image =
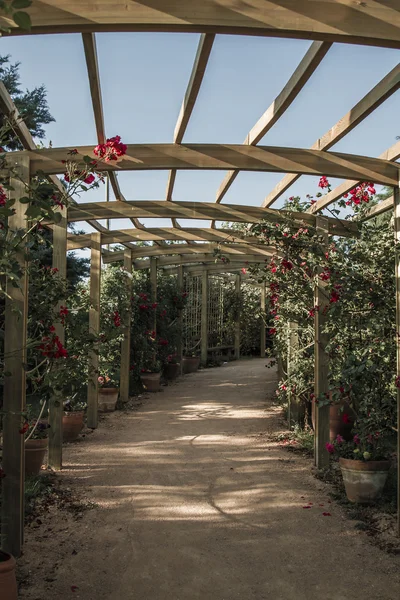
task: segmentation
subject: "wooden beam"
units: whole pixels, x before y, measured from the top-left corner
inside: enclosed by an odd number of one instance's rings
[[[387,99],[397,91],[400,87],[400,64],[398,64],[341,119],[326,133],[310,147],[314,150],[327,150],[337,143],[367,117]],[[277,184],[264,201],[263,206],[267,207],[273,204],[300,176],[300,174],[287,175]]]
[[[384,185],[394,185],[397,177],[397,169],[392,163],[380,159],[357,155],[322,151],[314,149],[291,148],[267,146],[250,146],[235,144],[129,144],[125,155],[115,162],[98,161],[100,169],[105,171],[174,169],[195,170],[224,170],[228,169],[263,172],[281,172],[356,179],[363,181],[371,181]],[[31,160],[32,174],[42,170],[46,174],[55,174],[64,172],[63,160],[67,159],[69,148],[45,148],[27,152]],[[85,155],[95,158],[92,146],[77,147],[76,161],[82,160]],[[18,159],[18,152],[7,154],[6,159],[13,161]]]
[[[256,223],[262,220],[278,223],[292,222],[296,224],[315,227],[316,217],[307,213],[280,210],[242,205],[217,204],[213,203],[179,201],[181,202],[149,201],[140,200],[138,201],[127,201],[123,203],[113,202],[99,202],[83,203],[69,208],[68,213],[69,222],[88,220],[95,218],[102,219],[141,217],[148,218],[177,218],[228,221],[233,222]],[[358,224],[335,218],[329,218],[329,234],[344,236],[357,236],[359,232]]]
[[[238,360],[240,359],[240,346],[241,324],[241,276],[239,272],[235,277],[235,293],[237,305],[234,333],[234,347],[235,359]]]
[[[101,233],[91,233],[91,253],[90,276],[90,297],[89,320],[89,334],[98,339],[100,331],[100,296],[101,274]],[[89,353],[88,361],[89,363],[89,375],[87,395],[87,427],[95,429],[98,425],[98,373],[99,362],[98,351],[98,344],[95,349]]]
[[[49,439],[48,462],[49,467],[55,470],[61,470],[62,466],[62,454],[63,432],[62,426],[63,406],[63,402],[64,398],[58,393],[54,393],[49,402]],[[53,249],[52,266],[57,269],[60,277],[66,280],[67,274],[67,220],[65,210],[60,210],[61,218],[61,222],[53,224]],[[65,327],[60,321],[55,324],[56,334],[64,346],[65,341]],[[58,301],[57,308],[57,312],[59,312],[61,305],[65,305],[67,301],[64,297]],[[52,368],[57,369],[57,364]]]
[[[359,180],[348,180],[339,185],[330,192],[321,197],[316,203],[309,208],[307,212],[314,214],[325,208],[339,199],[353,188],[357,186],[360,182]],[[379,157],[380,159],[392,161],[396,161],[400,156],[400,140],[383,152]]]
[[[381,202],[380,202],[367,211],[360,220],[363,222],[371,219],[391,210],[393,210],[394,206],[394,196],[390,196],[390,197]]]
[[[396,333],[395,337],[396,343],[396,365],[397,381],[400,381],[400,184],[394,188],[394,214],[395,258],[395,273],[396,295]],[[397,464],[397,533],[400,537],[400,462],[398,459]],[[396,386],[397,404],[397,456],[400,457],[400,388]]]
[[[28,300],[28,280],[26,254],[24,248],[15,252],[15,259],[23,273],[18,287],[14,286],[11,280],[6,281],[6,291],[8,296],[5,301],[4,352],[4,376],[3,417],[3,447],[2,466],[6,476],[2,481],[2,495],[1,518],[2,527],[1,548],[16,557],[20,557],[24,535],[24,485],[25,481],[24,464],[24,436],[19,433],[23,423],[23,417],[26,407],[26,355]],[[30,178],[29,158],[25,155],[14,168],[18,173],[19,178],[11,178],[10,183],[13,189],[10,196],[16,199],[14,206],[14,214],[8,217],[9,231],[26,230],[27,225],[25,215],[26,206],[17,200],[26,194],[25,184],[29,184]]]
[[[314,324],[315,337],[314,342],[314,388],[315,402],[317,402],[322,395],[329,392],[328,374],[329,370],[329,360],[326,348],[329,341],[328,333],[323,332],[326,320],[325,307],[329,307],[329,301],[327,297],[327,283],[318,277],[315,287],[315,296],[314,305],[320,308],[315,311]],[[314,457],[317,468],[321,468],[329,464],[329,455],[326,449],[325,445],[329,440],[329,405],[321,406],[317,403],[315,409],[315,450]],[[328,228],[326,218],[321,216],[317,221],[317,232],[323,247],[328,247]]]
[[[208,360],[208,302],[209,292],[208,271],[204,270],[202,273],[201,302],[201,339],[200,343],[201,353],[201,365],[206,368]]]
[[[155,0],[144,2],[132,2],[120,1],[111,3],[100,0],[54,0],[50,2],[35,2],[27,9],[32,19],[32,27],[30,31],[18,29],[11,17],[1,16],[0,23],[11,29],[11,35],[27,35],[31,34],[91,32],[156,31],[198,33],[203,32],[240,35],[252,35],[301,39],[312,39],[344,43],[370,45],[394,48],[400,48],[400,19],[397,0],[386,0],[382,2],[351,2],[340,0],[297,0],[293,3],[280,0],[270,0],[266,6],[265,0],[255,0],[245,3],[239,3],[235,0],[209,0],[202,2],[183,0]]]
[[[290,106],[296,98],[317,68],[332,45],[326,42],[313,42],[283,89],[253,127],[250,131],[243,143],[249,145],[257,145],[265,135],[275,124]],[[216,196],[216,202],[220,203],[240,171],[234,170],[227,173],[218,190]]]
[[[158,258],[158,267],[164,271],[168,271],[172,267],[196,263],[205,263],[218,264],[223,266],[227,264],[233,264],[236,266],[245,267],[247,263],[263,263],[271,257],[275,253],[271,250],[268,255],[262,255],[258,254],[254,255],[250,253],[238,255],[232,255],[229,259],[229,263],[224,263],[212,253],[196,254],[168,256],[163,256]],[[136,259],[134,262],[135,270],[139,270],[148,269],[150,266],[150,259]]]
[[[127,312],[123,317],[124,329],[123,333],[124,337],[121,343],[121,358],[120,381],[120,399],[123,404],[129,401],[130,368],[131,364],[130,356],[131,350],[131,315],[130,300],[132,293],[132,279],[127,277],[126,285],[127,291],[127,296],[129,300],[129,307]],[[130,276],[132,273],[132,258],[131,251],[127,249],[124,253],[124,269]]]
[[[260,311],[261,315],[260,330],[260,357],[265,359],[266,341],[266,324],[265,320],[266,316],[265,311],[266,299],[266,295],[265,284],[263,284],[260,290]]]

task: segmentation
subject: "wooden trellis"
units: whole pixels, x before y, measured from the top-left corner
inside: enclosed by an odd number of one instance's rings
[[[196,300],[195,306],[186,309],[183,320],[193,328],[186,342],[202,341],[202,360],[207,352],[208,273],[234,273],[236,290],[240,293],[240,282],[249,278],[240,274],[241,260],[265,260],[275,249],[260,248],[257,240],[215,228],[215,221],[259,222],[262,218],[281,223],[287,215],[270,207],[301,174],[323,175],[342,178],[346,180],[312,206],[306,214],[290,214],[294,222],[318,228],[325,238],[330,234],[353,236],[358,235],[358,224],[315,216],[361,181],[372,181],[394,187],[393,197],[372,208],[367,219],[394,208],[396,240],[400,237],[399,206],[399,173],[400,141],[376,158],[333,152],[329,149],[351,131],[400,88],[400,68],[399,64],[308,149],[257,146],[259,142],[292,104],[335,42],[400,49],[400,13],[398,0],[379,2],[354,2],[347,0],[254,1],[241,3],[236,0],[153,0],[149,2],[58,0],[47,3],[35,0],[28,10],[32,19],[32,31],[22,31],[6,16],[0,17],[1,24],[10,27],[10,35],[81,33],[89,80],[98,141],[103,142],[106,136],[95,37],[95,32],[120,31],[153,31],[201,33],[200,41],[171,144],[137,144],[128,146],[127,154],[115,163],[100,163],[101,168],[108,171],[116,201],[104,203],[83,203],[68,209],[68,222],[87,221],[98,233],[78,236],[68,234],[67,249],[92,247],[91,326],[95,331],[98,326],[97,304],[100,281],[100,249],[107,244],[122,243],[129,251],[124,253],[125,265],[131,260],[135,268],[149,268],[148,257],[158,257],[156,268],[174,268],[181,280],[186,272],[188,290]],[[218,34],[254,35],[314,40],[283,89],[249,132],[243,144],[184,144],[183,138]],[[16,555],[20,554],[22,535],[23,448],[21,443],[15,444],[14,423],[10,417],[5,417],[4,457],[9,475],[4,480],[3,521],[7,521],[7,545]],[[40,168],[57,186],[69,148],[37,149],[25,124],[20,119],[15,127],[25,151],[9,153],[10,162],[22,169],[27,182]],[[279,172],[287,174],[266,196],[262,208],[222,204],[223,197],[240,170]],[[228,171],[216,193],[216,203],[174,202],[172,196],[177,169],[217,169]],[[116,171],[167,169],[169,177],[165,200],[127,201],[119,188]],[[22,320],[8,323],[5,343],[10,353],[20,357],[10,365],[11,376],[7,380],[6,408],[10,415],[24,407],[24,374],[21,342],[26,334],[26,316]],[[324,390],[326,383],[327,360],[320,319],[315,320],[315,390]],[[327,438],[328,415],[320,410],[317,420],[317,462],[322,465],[323,445]],[[65,269],[65,231],[54,228],[54,253],[60,272]],[[129,217],[133,228],[123,231],[110,231],[98,221]],[[151,217],[171,218],[172,228],[145,228],[138,219]],[[233,259],[229,265],[211,265],[215,248],[222,243]],[[16,110],[4,87],[0,85],[0,111],[15,118]],[[51,441],[50,453],[55,467],[61,466],[61,441],[57,430]],[[179,218],[210,219],[211,228],[181,228]],[[400,274],[396,266],[397,311],[396,330],[400,330]],[[90,394],[89,413],[92,423],[96,422],[96,399],[93,390]],[[16,293],[22,316],[26,315],[27,299],[23,291]],[[22,228],[27,224],[18,210],[11,224]],[[77,147],[77,160],[85,153],[94,157],[91,146]],[[54,424],[60,423],[61,407],[54,404],[52,418]],[[152,241],[152,246],[146,249],[138,247],[135,241]],[[119,256],[103,253],[103,261],[122,260]],[[398,391],[398,430],[400,426],[400,395]],[[177,262],[163,263],[173,255]],[[165,246],[165,240],[175,241],[171,246]],[[199,253],[209,256],[196,259]],[[396,373],[400,375],[399,358]]]
[[[221,280],[215,277],[209,277],[208,310],[208,342],[209,346],[214,347],[221,346],[224,342],[224,306],[225,292],[224,288],[221,284]]]
[[[200,349],[201,331],[201,276],[191,276],[189,275],[185,277],[185,292],[188,294],[187,299],[187,303],[183,312],[183,325],[184,351],[188,354],[193,352],[198,353]]]

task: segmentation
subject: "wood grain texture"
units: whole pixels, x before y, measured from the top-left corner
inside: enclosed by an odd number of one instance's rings
[[[246,3],[233,0],[157,0],[136,1],[115,0],[111,3],[107,0],[55,0],[51,2],[36,0],[28,11],[31,15],[33,26],[31,32],[18,30],[10,18],[2,17],[1,23],[11,28],[11,34],[23,35],[45,33],[67,33],[105,31],[157,31],[238,34],[322,40],[400,48],[400,9],[397,0],[358,2],[350,0],[250,0]]]

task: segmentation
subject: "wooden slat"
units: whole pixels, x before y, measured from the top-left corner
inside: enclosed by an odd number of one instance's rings
[[[124,326],[123,339],[121,343],[121,357],[120,380],[120,399],[123,404],[129,401],[130,366],[131,364],[130,360],[131,340],[131,315],[130,304],[129,306],[129,311],[123,316]],[[128,274],[132,274],[132,255],[131,251],[127,249],[124,253],[124,268]],[[126,285],[128,298],[131,298],[132,288],[132,280],[127,277]]]
[[[335,188],[330,192],[321,197],[316,203],[309,208],[307,212],[314,214],[325,208],[339,199],[360,183],[358,180],[350,180],[344,182]],[[396,161],[400,156],[400,140],[383,152],[379,157],[380,159],[392,161]]]
[[[395,259],[396,304],[396,333],[395,337],[396,345],[396,371],[397,381],[400,377],[400,253],[400,184],[394,188],[394,225]],[[397,460],[397,533],[400,537],[400,460]],[[396,387],[397,405],[397,456],[400,457],[400,388]]]
[[[400,48],[400,20],[398,0],[355,2],[348,0],[298,0],[294,1],[272,0],[254,0],[240,3],[236,0],[158,0],[130,2],[116,0],[112,3],[101,0],[55,0],[44,2],[37,0],[27,10],[32,15],[33,31],[19,30],[11,18],[2,15],[0,23],[11,28],[11,35],[20,35],[50,33],[73,33],[85,31],[142,31],[203,32],[321,40]]]
[[[390,197],[372,207],[370,210],[365,213],[361,220],[363,222],[386,212],[394,208],[394,196],[390,196]]]
[[[201,360],[201,364],[204,368],[207,366],[208,356],[208,298],[209,292],[208,271],[204,270],[202,273],[201,303],[201,338],[200,342]]]
[[[200,253],[202,254],[181,255],[177,255],[170,257],[166,256],[158,257],[158,267],[166,271],[173,266],[207,262],[213,264],[224,264],[212,253]],[[229,258],[229,264],[241,265],[241,267],[245,267],[247,263],[263,263],[271,257],[274,251],[271,249],[269,253],[264,255],[247,253],[240,255],[231,255]],[[137,259],[133,261],[135,270],[139,270],[148,269],[150,266],[150,259]]]
[[[327,294],[327,282],[323,281],[318,277],[315,287],[315,296],[314,305],[320,308],[315,312],[314,323],[314,392],[316,400],[322,394],[329,392],[329,383],[328,379],[329,371],[329,356],[326,349],[329,339],[328,334],[323,331],[326,321],[325,307],[329,305]],[[314,457],[317,468],[321,468],[329,465],[329,455],[326,449],[325,445],[329,440],[329,405],[323,406],[317,404],[315,408],[315,452]],[[321,216],[317,221],[317,229],[322,245],[327,248],[328,246],[328,226],[326,218]]]
[[[400,88],[400,64],[398,64],[341,119],[326,133],[310,147],[315,150],[327,150],[337,143],[346,135],[368,116],[388,98]],[[265,199],[263,205],[266,207],[270,206],[300,177],[300,173],[296,175],[287,175],[279,182]]]
[[[9,373],[4,378],[4,391],[2,412],[3,416],[3,447],[2,466],[6,476],[2,481],[2,498],[1,515],[2,531],[1,548],[16,557],[20,557],[24,535],[24,436],[18,433],[22,426],[26,403],[26,374],[24,366],[26,362],[27,321],[28,309],[28,280],[26,256],[25,251],[15,252],[15,260],[23,271],[19,287],[14,287],[11,280],[6,281],[6,290],[9,297],[5,302],[4,353],[4,373]],[[30,178],[29,158],[24,156],[15,168],[20,178],[11,178],[10,182],[13,188],[12,197],[16,199],[26,195],[25,184],[29,184]],[[15,213],[9,217],[8,225],[11,231],[24,230],[26,226],[25,211],[27,206],[17,201],[14,206]]]
[[[122,170],[143,170],[174,169],[195,170],[199,169],[214,170],[236,169],[248,171],[267,172],[282,172],[356,179],[363,181],[373,180],[377,184],[394,185],[397,177],[397,169],[392,163],[375,158],[309,149],[262,146],[248,146],[237,144],[132,144],[127,147],[127,153],[117,161],[109,162],[99,161],[99,166],[103,171]],[[47,174],[63,173],[63,161],[68,155],[69,148],[48,148],[32,151],[27,151],[32,163],[31,169],[33,173],[40,170]],[[95,158],[92,146],[77,147],[77,160],[83,159],[85,155]],[[18,152],[7,154],[6,160],[18,160]]]
[[[49,405],[49,441],[48,466],[55,470],[60,470],[62,467],[62,454],[63,432],[62,427],[63,405],[64,398],[59,394],[55,394],[50,398]],[[61,216],[61,222],[53,224],[53,252],[52,267],[58,269],[59,276],[66,280],[67,272],[67,220],[65,210],[60,210]],[[56,333],[63,345],[65,342],[65,327],[60,321],[55,324]],[[58,301],[57,308],[57,312],[59,312],[61,305],[67,305],[67,299],[63,298]],[[52,368],[57,369],[57,364]]]
[[[123,203],[112,202],[90,203],[80,204],[69,209],[68,214],[69,222],[83,221],[93,219],[103,219],[139,217],[146,218],[173,218],[171,217],[190,219],[216,219],[220,221],[255,223],[263,219],[273,222],[283,223],[289,220],[300,225],[306,224],[315,227],[316,220],[315,216],[305,213],[267,209],[257,207],[199,202],[186,202],[140,201],[127,201]],[[357,236],[359,231],[358,225],[345,220],[340,220],[336,218],[329,218],[329,230],[331,234],[346,236]]]
[[[285,112],[293,102],[317,68],[332,45],[326,42],[314,42],[310,47],[283,89],[253,127],[250,131],[243,143],[249,145],[256,145],[273,126]],[[227,173],[216,194],[216,202],[220,203],[240,171],[234,170]]]
[[[91,253],[90,276],[90,297],[89,320],[89,334],[98,337],[100,332],[100,295],[101,273],[101,233],[91,233]],[[88,361],[89,363],[89,375],[87,395],[87,426],[90,428],[97,428],[98,422],[98,368],[99,364],[98,349],[89,353]]]

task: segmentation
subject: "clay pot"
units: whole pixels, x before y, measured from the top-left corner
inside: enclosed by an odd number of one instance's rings
[[[119,390],[118,388],[100,388],[98,391],[98,412],[110,412],[115,411],[117,400],[118,400]]]
[[[43,464],[48,445],[48,438],[44,439],[30,439],[25,442],[25,475],[37,475],[40,471]]]
[[[160,381],[161,373],[142,373],[140,377],[143,386],[147,392],[156,392],[160,391]]]
[[[390,461],[385,460],[379,461],[367,461],[339,458],[339,464],[341,469],[347,497],[351,502],[365,504],[371,504],[381,495],[388,475],[388,471],[390,467]]]
[[[333,442],[339,433],[346,441],[352,440],[352,430],[354,423],[354,412],[350,405],[344,400],[343,400],[338,403],[333,404],[329,407],[330,429],[330,442]],[[311,418],[313,428],[315,432],[315,421],[316,405],[313,399],[311,409]],[[349,415],[350,423],[343,423],[343,414]]]
[[[62,419],[63,435],[63,442],[71,442],[75,441],[78,437],[83,427],[84,411],[72,411],[70,412],[64,412]]]
[[[200,357],[185,357],[184,356],[182,365],[183,367],[183,373],[187,374],[190,373],[196,372],[198,370],[200,363]]]
[[[0,582],[1,600],[17,600],[17,587],[15,570],[16,564],[14,557],[4,552],[0,551]]]
[[[180,372],[180,364],[178,363],[169,363],[164,366],[164,375],[167,380],[173,380],[177,378],[179,376]]]

